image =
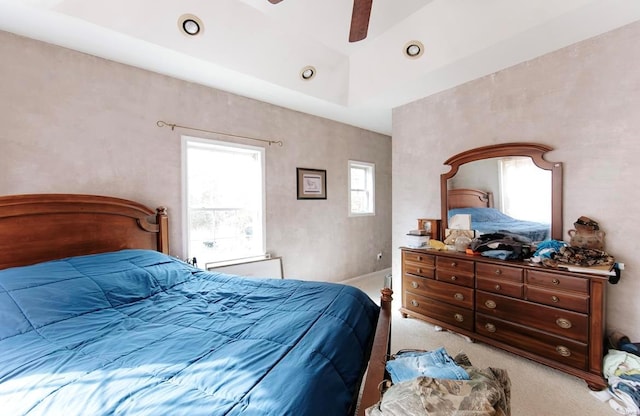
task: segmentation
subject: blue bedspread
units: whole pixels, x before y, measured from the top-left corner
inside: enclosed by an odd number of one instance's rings
[[[337,284],[268,279],[254,279],[204,272],[158,252],[139,250],[125,251],[78,257],[0,271],[0,414],[85,415],[123,414],[132,415],[344,415],[349,407],[365,358],[368,339],[375,328],[378,308],[361,290]]]
[[[506,231],[523,236],[529,239],[533,242],[541,241],[550,239],[550,224],[519,220],[509,216],[494,208],[457,208],[450,209],[448,215],[450,219],[453,215],[460,214],[467,214],[471,215],[471,228],[478,231],[483,234],[501,231]]]

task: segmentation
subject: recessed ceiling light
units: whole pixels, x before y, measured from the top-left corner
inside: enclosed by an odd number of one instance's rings
[[[178,20],[178,26],[181,31],[185,34],[189,36],[195,36],[200,34],[204,31],[204,26],[201,20],[197,17],[193,15],[189,14],[183,14]]]
[[[312,79],[315,75],[316,73],[316,69],[312,66],[306,66],[300,71],[300,75],[303,80],[308,80]]]
[[[408,58],[415,59],[419,58],[424,52],[424,46],[420,41],[413,40],[405,44],[403,51]]]

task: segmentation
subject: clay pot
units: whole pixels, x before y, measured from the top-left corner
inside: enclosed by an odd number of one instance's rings
[[[576,247],[586,248],[593,249],[604,250],[604,246],[605,232],[600,230],[595,230],[583,228],[577,230],[573,229],[568,231],[570,238],[570,245]]]

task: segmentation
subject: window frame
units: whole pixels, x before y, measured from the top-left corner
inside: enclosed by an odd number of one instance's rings
[[[203,145],[219,146],[234,149],[243,149],[258,152],[260,155],[261,169],[261,204],[260,221],[262,228],[262,253],[251,254],[247,253],[242,257],[216,260],[213,262],[209,261],[208,264],[223,262],[230,262],[239,263],[245,261],[250,261],[258,257],[262,258],[267,254],[266,243],[266,152],[264,147],[241,144],[233,142],[183,135],[181,137],[181,161],[182,167],[181,171],[182,201],[182,217],[183,225],[182,230],[183,250],[186,259],[194,256],[189,252],[190,246],[188,187],[187,179],[188,165],[187,149],[190,143],[195,143]],[[205,266],[205,262],[198,261],[203,269]]]
[[[376,208],[375,187],[376,183],[375,176],[375,163],[353,160],[348,160],[348,209],[349,217],[376,216]],[[365,187],[364,192],[369,191],[370,193],[371,210],[367,212],[352,212],[352,191],[361,189],[356,189],[352,188],[351,172],[353,168],[360,168],[365,170],[367,177],[371,179],[370,190]]]

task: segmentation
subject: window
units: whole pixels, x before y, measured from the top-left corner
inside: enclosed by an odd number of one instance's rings
[[[349,161],[349,207],[351,216],[368,215],[375,215],[375,165],[371,163],[354,161]]]
[[[188,258],[196,257],[201,266],[211,262],[231,260],[265,255],[264,214],[264,148],[194,138],[183,136],[183,180],[185,215],[185,237]]]

